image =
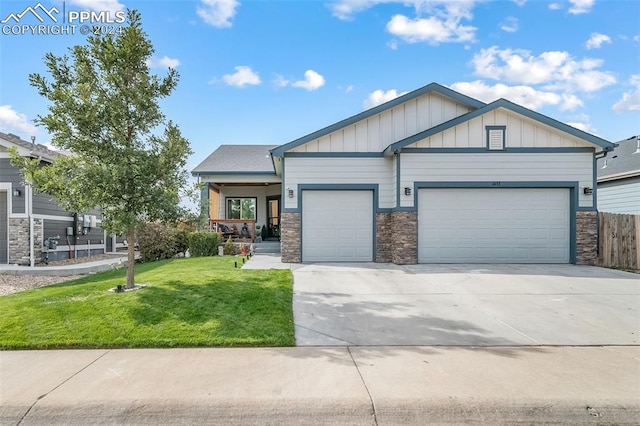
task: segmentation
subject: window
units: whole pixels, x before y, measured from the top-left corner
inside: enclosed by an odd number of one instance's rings
[[[227,198],[227,204],[226,219],[239,219],[256,220],[256,198]]]
[[[487,136],[487,148],[490,150],[503,150],[505,147],[505,140],[506,126],[486,126]]]

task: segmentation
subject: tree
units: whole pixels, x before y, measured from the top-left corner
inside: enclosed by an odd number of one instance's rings
[[[166,119],[159,106],[159,100],[168,96],[176,88],[179,76],[175,69],[170,69],[163,78],[150,73],[148,62],[155,50],[142,29],[140,13],[129,9],[127,22],[118,34],[89,36],[86,45],[70,47],[70,54],[58,57],[50,53],[45,56],[45,63],[52,81],[38,74],[29,75],[30,84],[50,102],[48,115],[36,117],[36,123],[45,127],[52,136],[52,144],[71,155],[57,157],[52,165],[40,167],[37,160],[31,160],[13,155],[14,164],[21,167],[26,179],[37,190],[54,196],[63,208],[78,212],[98,207],[103,210],[103,228],[110,233],[128,235],[128,254],[127,289],[134,286],[135,230],[143,221],[172,219],[180,216],[179,191],[187,182],[186,161],[191,152],[188,141],[183,138],[177,125]]]

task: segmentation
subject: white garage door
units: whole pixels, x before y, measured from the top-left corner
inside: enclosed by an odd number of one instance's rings
[[[336,261],[340,262],[373,261],[373,191],[331,191],[303,190],[302,195],[302,261]]]
[[[474,189],[468,188],[443,189],[420,189],[418,200],[419,217],[418,230],[418,262],[423,263],[569,263],[569,205],[569,189]]]

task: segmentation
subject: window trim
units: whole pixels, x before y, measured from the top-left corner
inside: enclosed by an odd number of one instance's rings
[[[258,206],[257,197],[237,196],[230,197],[225,197],[225,218],[231,220],[257,220],[258,210],[257,212]],[[229,201],[234,200],[245,200],[250,199],[254,201],[254,218],[247,218],[231,219],[229,216],[230,209],[229,208]],[[240,211],[242,212],[242,208]]]
[[[489,126],[485,126],[486,132],[486,149],[490,151],[503,151],[506,147],[506,125],[493,125]],[[502,144],[501,148],[491,148],[490,141],[490,137],[491,131],[502,131]]]

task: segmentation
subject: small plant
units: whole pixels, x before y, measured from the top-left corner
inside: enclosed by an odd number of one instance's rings
[[[232,256],[236,254],[235,246],[232,241],[231,237],[229,237],[224,246],[223,253],[228,256]]]
[[[264,224],[261,228],[261,237],[262,241],[265,241],[267,237],[267,229],[265,225]]]

